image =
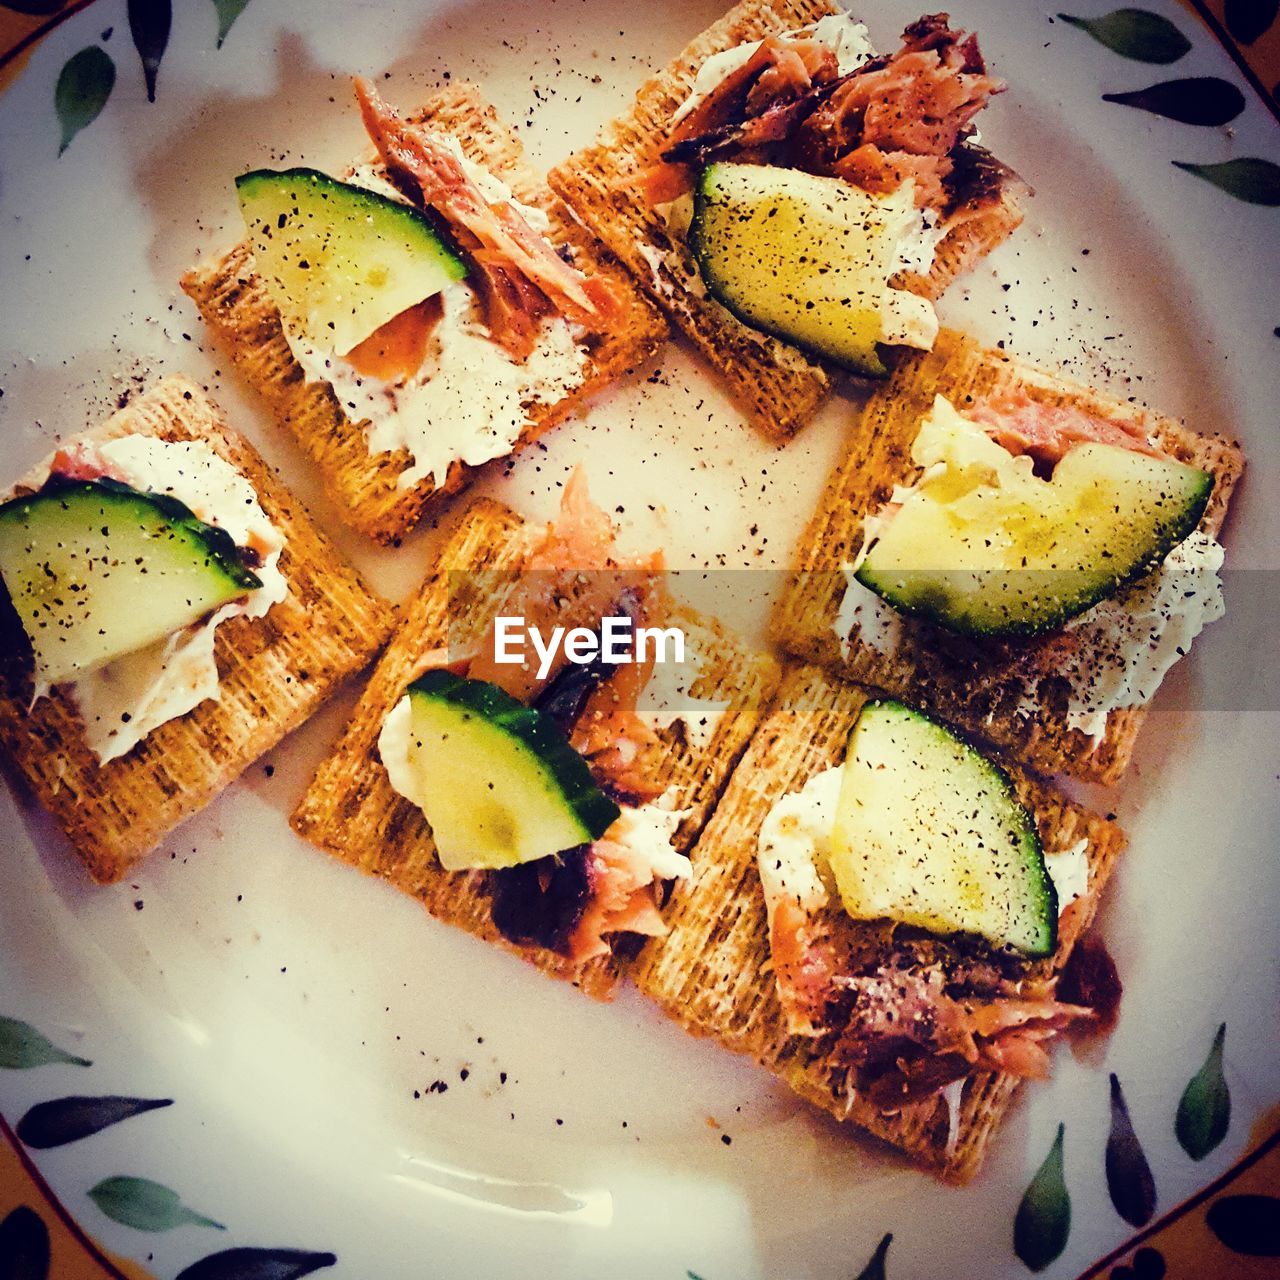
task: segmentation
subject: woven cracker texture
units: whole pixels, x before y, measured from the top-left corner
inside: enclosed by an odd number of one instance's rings
[[[158,727],[129,753],[101,766],[85,744],[79,714],[61,689],[27,709],[31,690],[29,665],[15,653],[6,655],[0,687],[0,747],[15,770],[64,829],[94,879],[104,883],[122,879],[136,861],[207,804],[253,762],[316,711],[340,682],[368,665],[391,630],[392,609],[377,598],[271,472],[251,445],[232,430],[204,393],[187,379],[171,376],[84,437],[95,441],[142,433],[166,440],[202,440],[250,479],[267,516],[287,540],[279,564],[290,594],[260,619],[234,618],[218,626],[215,649],[221,695]]]

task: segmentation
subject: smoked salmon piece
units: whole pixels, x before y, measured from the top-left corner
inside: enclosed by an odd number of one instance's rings
[[[393,181],[447,223],[452,237],[473,270],[471,281],[483,303],[490,335],[518,361],[527,359],[536,342],[539,321],[544,315],[559,314],[572,322],[598,325],[616,313],[621,303],[612,285],[601,277],[588,277],[564,259],[511,201],[491,199],[467,171],[459,155],[436,136],[403,120],[379,95],[367,79],[356,78],[355,91],[365,127]]]

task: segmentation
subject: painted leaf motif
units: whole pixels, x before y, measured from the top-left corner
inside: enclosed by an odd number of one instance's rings
[[[1058,18],[1083,30],[1103,45],[1122,56],[1133,60],[1164,65],[1176,61],[1191,49],[1191,43],[1172,22],[1160,15],[1138,8],[1122,8],[1097,18],[1085,18],[1059,13]]]
[[[247,5],[250,0],[213,0],[217,11],[219,26],[217,40],[217,47],[221,48],[232,26]]]
[[[1268,1195],[1241,1194],[1222,1197],[1211,1205],[1206,1214],[1206,1220],[1211,1230],[1226,1247],[1237,1253],[1257,1257],[1280,1257],[1280,1198]]]
[[[1150,1167],[1132,1124],[1118,1078],[1113,1072],[1110,1076],[1110,1129],[1105,1151],[1105,1167],[1108,1189],[1113,1205],[1124,1220],[1134,1226],[1143,1226],[1152,1218],[1156,1204],[1156,1187]]]
[[[868,1264],[855,1280],[886,1280],[887,1275],[886,1266],[887,1253],[893,1238],[891,1233],[886,1233],[882,1238]]]
[[[1217,164],[1198,164],[1174,161],[1174,165],[1211,183],[1236,198],[1246,202],[1272,207],[1280,205],[1280,166],[1258,157],[1245,157]]]
[[[1175,1122],[1175,1133],[1182,1148],[1195,1160],[1203,1159],[1221,1143],[1229,1128],[1231,1110],[1230,1093],[1223,1074],[1223,1052],[1225,1040],[1225,1022],[1219,1027],[1205,1063],[1185,1088],[1178,1106]]]
[[[0,8],[6,9],[22,14],[36,16],[52,15],[64,7],[68,0],[0,0]]]
[[[1224,15],[1226,26],[1233,39],[1242,44],[1250,44],[1271,27],[1280,12],[1280,0],[1225,0]]]
[[[1014,1229],[1014,1247],[1016,1255],[1031,1271],[1042,1271],[1063,1252],[1070,1232],[1071,1206],[1064,1179],[1063,1158],[1064,1125],[1060,1124],[1050,1151],[1025,1192],[1016,1214]]]
[[[175,1280],[297,1280],[314,1272],[335,1265],[337,1258],[333,1253],[311,1252],[293,1249],[263,1249],[240,1247],[209,1255],[183,1270]]]
[[[114,1096],[91,1097],[69,1096],[34,1105],[22,1118],[16,1128],[17,1135],[26,1145],[35,1149],[49,1149],[82,1139],[139,1114],[172,1105],[172,1099],[143,1099]]]
[[[51,1254],[49,1233],[46,1225],[37,1213],[25,1205],[19,1205],[0,1222],[0,1280],[48,1280]]]
[[[105,105],[115,84],[116,68],[109,55],[98,46],[89,46],[72,56],[61,70],[55,91],[55,106],[62,131],[59,154],[63,153],[76,135],[96,119]]]
[[[1244,94],[1235,85],[1216,77],[1192,77],[1164,82],[1133,92],[1102,95],[1104,101],[1132,107],[1188,124],[1202,126],[1215,126],[1225,124],[1234,119],[1245,109]]]
[[[27,1069],[43,1065],[57,1063],[87,1067],[91,1065],[90,1060],[69,1053],[57,1047],[31,1025],[16,1019],[0,1016],[0,1069]]]
[[[224,1230],[223,1225],[184,1206],[175,1191],[148,1179],[121,1175],[105,1178],[87,1193],[100,1210],[115,1222],[141,1231],[161,1232],[185,1225],[195,1225]]]
[[[169,40],[172,17],[171,0],[128,0],[128,17],[133,42],[141,58],[149,103],[155,101],[158,70]]]

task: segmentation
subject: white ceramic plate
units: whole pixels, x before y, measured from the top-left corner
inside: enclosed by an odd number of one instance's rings
[[[1128,987],[1119,1029],[1089,1062],[1058,1052],[1054,1082],[1026,1090],[975,1186],[950,1190],[838,1130],[745,1062],[685,1037],[632,994],[605,1008],[424,917],[415,904],[314,852],[291,834],[285,816],[352,705],[354,690],[339,698],[116,888],[92,888],[52,825],[21,798],[0,798],[0,1007],[94,1064],[0,1072],[0,1108],[12,1122],[36,1102],[70,1092],[174,1099],[174,1105],[35,1158],[55,1193],[96,1238],[163,1277],[230,1245],[276,1245],[333,1253],[341,1277],[828,1277],[854,1276],[889,1230],[891,1277],[1025,1275],[1010,1246],[1014,1208],[1063,1119],[1074,1230],[1053,1275],[1073,1275],[1127,1237],[1101,1176],[1109,1071],[1118,1071],[1165,1210],[1232,1163],[1277,1097],[1277,711],[1274,639],[1244,607],[1212,629],[1158,700],[1129,782],[1107,798],[1133,837],[1106,904],[1104,926]],[[182,267],[237,235],[231,178],[262,163],[340,165],[362,145],[348,76],[387,71],[383,93],[408,108],[447,70],[479,80],[543,165],[554,162],[627,103],[640,80],[719,14],[719,0],[575,0],[510,5],[253,0],[216,52],[214,4],[179,4],[154,106],[147,103],[122,0],[101,0],[44,39],[0,104],[0,367],[3,479],[104,415],[134,382],[181,370],[201,379],[383,591],[400,599],[431,558],[431,534],[384,553],[343,532],[302,457],[224,367],[175,282]],[[1013,86],[983,117],[984,140],[1037,188],[1025,227],[942,303],[943,320],[1033,359],[1245,441],[1251,466],[1226,535],[1237,567],[1277,567],[1280,369],[1277,211],[1235,200],[1170,163],[1280,154],[1274,123],[1255,100],[1229,131],[1194,129],[1102,102],[1099,95],[1163,78],[1048,17],[1053,6],[965,0],[955,20],[979,31],[988,60]],[[605,508],[624,505],[638,544],[663,539],[672,565],[784,566],[851,418],[843,398],[781,453],[748,430],[687,350],[669,347],[653,380],[635,379],[480,487],[532,515],[547,515],[571,466],[582,461]],[[1173,1141],[1173,1108],[1224,1019],[1234,1114],[1226,1142],[1197,1165]],[[120,79],[104,112],[59,156],[52,88],[66,59],[106,31]],[[86,1193],[114,1173],[153,1178],[228,1230],[189,1225],[148,1235],[110,1221]],[[1190,14],[1155,0],[1194,40],[1177,74],[1238,75]],[[887,47],[920,6],[892,0],[867,13],[873,37]]]

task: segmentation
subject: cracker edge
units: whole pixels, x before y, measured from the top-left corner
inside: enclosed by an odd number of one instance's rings
[[[205,442],[250,480],[268,517],[287,539],[280,563],[291,594],[261,619],[234,618],[218,628],[215,650],[220,671],[220,696],[160,726],[127,754],[100,767],[84,742],[81,719],[61,689],[27,709],[30,673],[12,671],[0,687],[0,746],[18,774],[65,831],[93,878],[100,883],[116,882],[181,823],[201,810],[265,752],[312,715],[341,681],[365,667],[390,634],[394,610],[378,599],[270,470],[250,443],[232,429],[211,399],[187,378],[170,376],[76,440],[103,441],[133,434]],[[304,690],[302,696],[279,697],[283,689]],[[317,610],[326,613],[325,625],[313,625]]]
[[[253,268],[248,242],[241,242],[221,257],[185,272],[180,283],[237,367],[320,469],[328,495],[352,526],[383,544],[392,544],[410,532],[437,502],[467,486],[479,469],[456,460],[438,488],[428,478],[407,489],[397,488],[397,478],[411,460],[407,450],[373,456],[366,445],[364,421],[352,423],[328,384],[309,383],[286,342],[278,312]],[[668,336],[666,323],[635,286],[629,274],[570,218],[566,210],[525,161],[522,143],[471,83],[457,82],[432,95],[412,120],[457,137],[468,157],[505,179],[520,199],[545,211],[551,220],[553,241],[571,246],[592,271],[613,281],[625,303],[620,320],[589,335],[590,352],[582,385],[552,405],[540,406],[506,458],[523,448],[572,415],[607,386],[646,362]]]
[[[658,254],[680,248],[672,242],[661,219],[644,202],[637,181],[669,127],[671,117],[691,91],[698,68],[710,56],[740,44],[791,30],[844,10],[833,0],[743,0],[686,46],[666,68],[642,84],[630,109],[603,126],[596,141],[551,169],[547,181],[578,218],[623,263],[722,377],[754,425],[776,444],[787,443],[823,404],[839,369],[805,355],[800,349],[744,324],[719,304],[689,291],[675,274],[663,267],[660,286],[645,250]],[[951,216],[928,276],[904,272],[895,283],[935,302],[955,279],[1010,236],[1023,219],[1024,184],[1010,179],[1002,187],[1000,198],[975,210],[962,207]],[[901,349],[888,349],[885,362],[892,364],[901,358]]]
[[[932,402],[935,392],[950,395],[962,409],[966,398],[1009,386],[1023,386],[1037,398],[1075,403],[1084,409],[1138,424],[1158,437],[1163,447],[1180,460],[1213,472],[1214,490],[1200,528],[1216,536],[1225,521],[1232,492],[1244,469],[1244,457],[1238,445],[1213,436],[1203,436],[1153,411],[1048,372],[952,331],[943,330],[933,351],[903,362],[867,403],[798,546],[798,563],[772,614],[771,636],[780,647],[798,658],[823,664],[841,675],[917,701],[938,716],[1016,755],[1025,763],[1047,773],[1061,772],[1088,781],[1114,785],[1127,771],[1149,704],[1112,711],[1097,749],[1088,736],[1057,717],[1057,723],[1019,717],[1013,709],[998,709],[993,719],[963,699],[929,693],[930,669],[882,654],[855,640],[846,659],[833,629],[842,592],[837,573],[860,545],[862,515],[886,499],[893,485],[907,479],[913,470],[909,455],[917,418]]]
[[[446,643],[451,572],[511,574],[525,558],[535,527],[501,504],[482,497],[474,502],[415,599],[371,677],[345,732],[318,770],[290,820],[295,830],[314,845],[419,899],[430,914],[521,957],[549,975],[571,982],[594,999],[611,999],[631,958],[627,944],[577,970],[553,951],[510,944],[493,926],[488,907],[487,872],[449,873],[438,866],[426,820],[414,805],[395,793],[375,752],[381,724],[411,678],[422,651]],[[677,727],[661,734],[667,750],[663,777],[681,790],[676,805],[692,809],[677,830],[676,846],[687,849],[702,829],[730,773],[764,713],[781,673],[772,657],[748,652],[715,622],[678,609],[672,617],[705,643],[707,664],[692,690],[702,698],[729,686],[738,705],[727,710],[705,751],[693,751]],[[496,592],[475,597],[478,608],[492,607]]]
[[[957,1142],[949,1151],[947,1103],[938,1096],[890,1117],[856,1098],[846,1105],[836,1093],[838,1074],[808,1040],[788,1035],[771,973],[767,920],[756,860],[759,825],[773,804],[821,769],[842,762],[851,726],[873,691],[838,680],[815,666],[796,666],[787,670],[771,711],[736,768],[714,814],[692,852],[695,876],[678,887],[667,911],[672,933],[645,945],[633,974],[637,987],[691,1034],[713,1037],[729,1049],[755,1058],[808,1102],[898,1148],[946,1180],[966,1181],[978,1171],[988,1145],[1020,1082],[1011,1076],[982,1071],[968,1078],[959,1104]],[[1084,836],[1090,840],[1090,891],[1061,941],[1052,966],[1060,971],[1076,942],[1090,927],[1110,874],[1126,841],[1122,831],[1113,823],[1072,803],[1002,760],[1024,802],[1032,808],[1047,848],[1065,848]]]

